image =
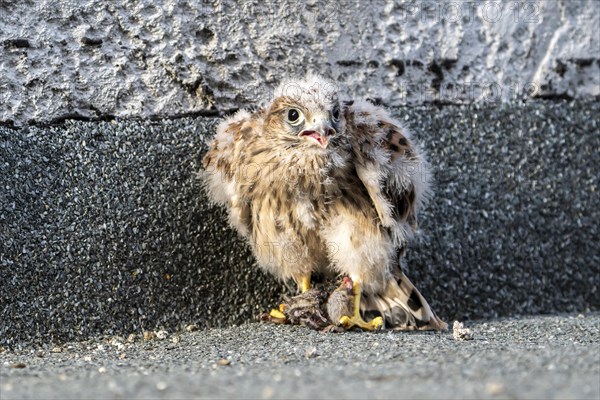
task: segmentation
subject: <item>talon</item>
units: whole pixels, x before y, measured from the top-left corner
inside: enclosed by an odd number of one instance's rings
[[[368,323],[373,326],[374,330],[378,330],[382,328],[383,326],[383,318],[380,316],[378,316]]]
[[[383,320],[381,316],[377,317],[370,321],[364,321],[360,314],[360,310],[361,290],[360,284],[355,282],[353,286],[354,302],[354,311],[353,316],[345,316],[341,317],[339,324],[345,328],[345,329],[349,329],[355,326],[365,330],[374,331],[381,329],[383,326]]]
[[[349,329],[355,326],[365,330],[372,331],[377,331],[383,327],[383,319],[379,316],[368,322],[363,320],[360,316],[358,318],[354,317],[344,316],[340,320],[340,325],[344,327],[345,329]]]
[[[271,310],[269,313],[269,314],[272,318],[281,319],[285,320],[286,318],[284,314],[280,311],[275,309],[271,309]]]

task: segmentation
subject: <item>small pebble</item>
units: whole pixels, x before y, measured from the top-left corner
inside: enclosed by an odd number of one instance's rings
[[[229,366],[231,363],[231,361],[227,359],[220,359],[218,362],[219,365],[224,366]]]
[[[155,333],[157,339],[158,338],[159,340],[163,340],[167,338],[168,336],[168,332],[164,330],[160,330]]]
[[[26,368],[26,364],[19,362],[20,363],[15,363],[11,364],[11,368],[17,369],[21,369]]]
[[[460,341],[464,341],[473,340],[474,338],[473,332],[469,329],[464,327],[464,324],[458,321],[454,321],[453,328],[453,335],[454,339]]]
[[[267,386],[263,389],[262,394],[262,398],[265,399],[271,399],[275,393],[275,391],[271,386]]]
[[[492,395],[499,395],[503,393],[504,391],[504,386],[502,383],[496,382],[491,382],[486,385],[486,389],[489,394]]]
[[[198,329],[197,325],[193,324],[190,324],[186,326],[185,329],[187,332],[193,332],[198,330]]]
[[[317,356],[317,351],[316,347],[312,346],[307,348],[304,355],[305,355],[305,358],[313,358]]]

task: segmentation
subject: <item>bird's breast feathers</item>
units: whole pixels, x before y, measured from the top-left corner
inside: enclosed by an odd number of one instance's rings
[[[272,122],[277,116],[269,115],[269,107],[251,114],[242,110],[218,126],[217,133],[204,160],[207,190],[212,199],[228,207],[238,229],[240,224],[251,229],[251,220],[241,221],[234,215],[254,215],[252,208],[264,210],[266,205],[282,209],[286,218],[294,219],[290,225],[313,229],[332,213],[339,214],[341,209],[370,217],[377,224],[396,232],[396,242],[406,240],[405,224],[416,226],[416,214],[427,192],[427,182],[421,178],[425,162],[423,155],[411,141],[410,134],[380,107],[363,101],[345,103],[342,109],[343,121],[325,149],[298,139],[301,135],[279,134],[266,126],[284,127],[286,115]],[[398,225],[404,227],[398,233]]]

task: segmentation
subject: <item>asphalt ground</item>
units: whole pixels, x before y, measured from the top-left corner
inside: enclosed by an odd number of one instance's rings
[[[471,341],[455,341],[451,332],[369,332],[322,333],[298,326],[251,323],[228,328],[164,333],[163,339],[144,340],[139,331],[136,337],[103,337],[56,346],[29,346],[0,353],[0,399],[93,399],[274,398],[316,399],[320,398],[373,399],[435,398],[444,399],[492,398],[529,399],[598,399],[600,395],[600,314],[525,317],[472,322],[467,325],[474,335]]]

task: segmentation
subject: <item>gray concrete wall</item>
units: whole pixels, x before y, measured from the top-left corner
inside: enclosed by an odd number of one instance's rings
[[[268,98],[270,91],[283,77],[313,69],[331,76],[354,95],[379,98],[388,105],[419,104],[429,102],[458,103],[508,101],[531,97],[593,98],[600,96],[599,6],[596,1],[497,1],[397,2],[347,0],[298,2],[294,1],[177,1],[31,0],[27,1],[3,0],[0,5],[0,121],[15,125],[51,121],[68,117],[162,117],[192,113],[213,113],[255,103],[259,98]]]

